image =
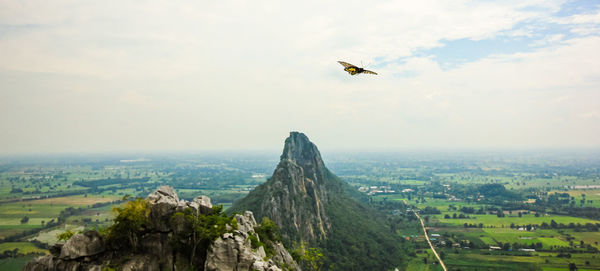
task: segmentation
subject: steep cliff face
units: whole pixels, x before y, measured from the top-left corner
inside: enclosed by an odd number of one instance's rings
[[[257,218],[267,217],[273,220],[280,227],[285,245],[297,247],[303,243],[311,247],[320,247],[326,256],[325,269],[348,270],[386,270],[398,267],[402,268],[404,252],[402,245],[403,241],[392,233],[382,217],[378,216],[375,211],[357,200],[357,192],[327,169],[316,146],[303,133],[291,132],[285,142],[280,161],[269,180],[252,191],[244,198],[236,202],[228,211],[237,212],[244,210],[251,210]]]
[[[149,206],[148,223],[142,226],[143,232],[139,241],[139,246],[135,251],[121,247],[111,247],[107,245],[100,234],[94,231],[74,235],[63,245],[56,245],[51,250],[52,254],[40,257],[29,263],[25,266],[24,271],[77,270],[103,270],[108,267],[120,270],[203,270],[211,271],[222,270],[240,271],[245,270],[275,271],[282,270],[282,266],[295,270],[301,270],[281,243],[272,243],[273,255],[267,256],[263,247],[253,248],[249,235],[253,235],[259,240],[259,236],[255,234],[255,227],[260,226],[255,220],[252,212],[246,212],[242,215],[234,215],[238,225],[237,229],[228,225],[230,230],[212,242],[206,250],[194,259],[191,259],[173,247],[174,244],[183,240],[175,240],[174,236],[180,231],[180,225],[174,224],[172,218],[175,213],[188,209],[192,215],[207,215],[213,212],[209,197],[200,196],[189,202],[179,200],[175,191],[170,187],[164,186],[159,188],[145,199]]]
[[[286,244],[305,242],[310,243],[315,243],[326,238],[331,225],[325,206],[329,203],[331,197],[336,197],[331,193],[339,192],[340,181],[331,177],[332,175],[325,166],[318,149],[303,133],[291,132],[289,137],[285,141],[283,152],[279,163],[270,179],[264,184],[258,187],[245,198],[236,203],[231,210],[236,211],[245,209],[252,210],[259,218],[267,216],[280,226],[283,238]]]

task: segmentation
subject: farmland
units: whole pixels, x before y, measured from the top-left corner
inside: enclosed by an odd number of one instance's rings
[[[596,212],[600,206],[600,162],[595,153],[559,153],[540,154],[536,153],[336,153],[325,155],[325,162],[331,170],[364,195],[365,202],[387,216],[391,229],[411,243],[415,250],[407,266],[408,270],[441,270],[426,243],[419,225],[409,209],[419,212],[425,220],[430,234],[436,234],[434,243],[450,270],[569,270],[569,265],[574,264],[581,270],[600,270],[600,231],[600,213]],[[113,218],[112,208],[120,205],[124,197],[144,197],[159,185],[169,185],[175,188],[180,197],[189,200],[199,195],[208,195],[214,203],[228,207],[270,176],[278,160],[278,153],[214,153],[216,154],[102,155],[75,157],[8,157],[0,159],[0,254],[6,255],[0,261],[0,266],[18,266],[35,255],[48,253],[48,246],[57,242],[56,235],[68,229],[76,232],[108,226]]]

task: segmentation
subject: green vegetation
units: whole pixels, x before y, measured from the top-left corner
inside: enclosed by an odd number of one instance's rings
[[[59,234],[57,234],[57,240],[60,241],[66,241],[70,239],[75,233],[69,229],[66,230],[66,231]]]
[[[20,257],[12,257],[8,258],[0,259],[0,270],[21,270],[24,265],[38,256],[22,256]]]
[[[292,251],[292,255],[296,261],[302,268],[302,270],[317,271],[322,270],[323,266],[325,263],[325,257],[319,248],[309,247],[310,248],[305,247],[305,244],[301,244],[301,245]]]
[[[178,212],[173,215],[170,220],[171,228],[175,229],[172,239],[172,243],[178,252],[189,256],[189,267],[200,266],[206,260],[206,253],[210,244],[215,240],[227,232],[231,232],[237,228],[237,222],[233,216],[227,216],[222,210],[222,205],[212,207],[212,213],[207,215],[203,214],[197,214],[195,210],[191,208],[187,208],[182,212]]]
[[[113,208],[117,215],[114,219],[114,224],[107,229],[106,242],[111,246],[117,248],[127,246],[135,251],[138,249],[138,241],[143,231],[142,226],[147,225],[150,212],[149,206],[147,201],[141,198],[138,198],[128,202],[121,208]]]
[[[282,239],[279,228],[275,223],[275,222],[266,217],[263,217],[260,225],[254,228],[256,233],[260,239],[260,241],[254,236],[249,237],[252,243],[253,248],[256,248],[262,245],[268,257],[274,256],[273,244],[277,242],[281,242]]]

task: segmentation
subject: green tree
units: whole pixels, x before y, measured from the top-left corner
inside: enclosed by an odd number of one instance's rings
[[[148,223],[148,219],[150,212],[149,205],[147,201],[141,198],[138,198],[134,200],[126,203],[123,208],[114,208],[113,210],[116,214],[113,225],[107,230],[108,234],[107,239],[110,244],[122,245],[124,243],[128,244],[136,252],[139,238],[143,232],[144,228]]]
[[[197,262],[203,262],[206,257],[206,251],[211,243],[225,233],[237,229],[237,222],[233,216],[227,216],[222,210],[222,205],[212,207],[212,213],[207,215],[201,214],[196,214],[195,210],[191,208],[187,208],[182,212],[175,213],[171,218],[170,222],[174,232],[172,242],[178,250],[189,253],[189,262],[190,266],[194,266],[194,260],[202,260]],[[199,259],[197,259],[198,252],[200,252]]]
[[[316,271],[321,270],[321,268],[324,262],[324,256],[320,249],[318,248],[306,248],[304,252],[303,259],[306,264],[311,271]]]

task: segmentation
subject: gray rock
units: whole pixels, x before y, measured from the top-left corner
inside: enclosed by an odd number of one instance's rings
[[[211,204],[211,200],[209,197],[201,195],[193,199],[192,203],[194,203],[198,205],[198,209],[199,213],[204,214],[208,214],[212,213],[212,209],[213,205]]]
[[[76,259],[82,257],[97,255],[105,251],[105,246],[101,236],[98,232],[94,231],[88,231],[83,234],[75,234],[65,243],[61,249],[59,258],[64,259]]]
[[[252,213],[248,211],[241,215],[236,215],[236,219],[238,223],[238,229],[232,233],[226,233],[211,245],[207,253],[207,259],[205,266],[205,271],[228,270],[239,270],[278,271],[282,270],[277,265],[277,263],[285,263],[296,268],[296,270],[302,270],[294,261],[285,248],[279,243],[275,244],[275,248],[276,254],[272,260],[266,260],[266,253],[262,246],[253,251],[248,235],[255,232],[254,229],[257,225]]]
[[[43,256],[37,257],[35,260],[28,263],[24,266],[23,271],[41,271],[54,270],[54,260],[52,256],[53,255],[45,255]]]
[[[137,271],[141,270],[148,271],[160,271],[159,263],[157,257],[149,255],[134,255],[129,261],[125,262],[121,268],[122,271]]]
[[[240,234],[225,234],[222,238],[218,238],[210,247],[207,254],[207,259],[205,263],[205,271],[230,270],[232,271],[237,270],[249,270],[255,260],[252,254],[250,241]]]
[[[147,255],[149,255],[157,259],[159,259],[159,263],[166,267],[173,267],[173,249],[171,241],[171,235],[166,233],[148,233],[143,236],[140,240],[140,246],[143,250],[142,252]]]
[[[150,228],[157,231],[166,232],[170,231],[169,223],[171,216],[176,212],[180,202],[178,197],[173,188],[166,186],[161,186],[155,191],[147,196],[146,200],[150,203],[150,215],[149,219],[151,223]]]
[[[273,245],[274,249],[274,255],[272,256],[272,260],[278,263],[282,263],[286,264],[286,265],[294,268],[294,270],[302,270],[299,266],[294,260],[287,250],[282,244],[283,243],[276,243]]]
[[[148,195],[146,199],[151,204],[164,203],[168,203],[171,205],[176,205],[180,202],[178,196],[173,188],[169,186],[160,186],[157,190]]]
[[[52,255],[56,257],[60,256],[61,251],[63,244],[57,243],[51,246],[50,245],[49,251],[51,254]]]
[[[235,217],[236,221],[237,219],[238,230],[241,232],[247,233],[249,232],[254,233],[254,229],[257,225],[257,223],[251,211],[248,211],[244,212],[244,215],[236,214]]]

